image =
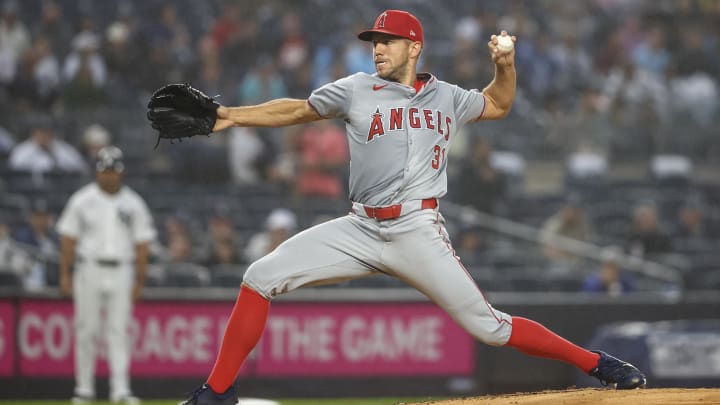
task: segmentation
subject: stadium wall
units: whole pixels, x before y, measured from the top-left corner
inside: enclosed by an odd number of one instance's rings
[[[579,375],[572,367],[561,363],[528,357],[510,349],[491,347],[476,343],[443,312],[420,296],[406,291],[374,291],[364,295],[357,290],[320,289],[287,296],[274,302],[264,338],[254,354],[240,372],[239,391],[248,396],[291,397],[415,395],[446,395],[499,393],[568,387],[579,383]],[[132,376],[135,393],[146,398],[177,398],[202,382],[213,363],[233,294],[229,291],[210,295],[217,299],[207,299],[208,294],[168,291],[155,294],[137,305],[130,333],[133,350]],[[52,296],[5,295],[0,301],[0,398],[66,398],[71,395],[73,383],[72,303]],[[661,296],[642,296],[611,298],[572,294],[497,294],[489,294],[496,307],[510,313],[535,319],[574,342],[585,344],[591,341],[600,326],[617,323],[718,319],[720,314],[720,299],[711,295]],[[617,347],[594,347],[629,357],[651,369],[652,363],[638,355],[648,357],[643,333],[630,339],[610,341],[604,344]],[[720,370],[709,370],[689,378],[667,376],[651,379],[653,386],[720,386]],[[103,346],[99,345],[99,391],[107,390],[107,371]],[[708,349],[720,353],[720,343]],[[714,341],[720,342],[720,330],[717,334]]]

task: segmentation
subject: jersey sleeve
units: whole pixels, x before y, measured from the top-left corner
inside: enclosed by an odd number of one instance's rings
[[[454,104],[456,117],[460,123],[464,124],[470,121],[480,118],[485,108],[485,97],[481,92],[475,89],[473,90],[465,90],[455,85],[453,92]]]
[[[58,234],[76,239],[79,236],[81,228],[81,219],[80,215],[81,211],[79,207],[79,199],[76,194],[69,199],[56,224],[56,229]]]
[[[137,219],[133,224],[133,239],[135,243],[141,243],[150,242],[154,240],[156,236],[156,231],[150,211],[146,204],[138,194],[136,203],[137,211]]]
[[[319,115],[325,118],[345,118],[350,109],[353,92],[354,76],[349,76],[327,84],[313,91],[308,99],[308,103],[316,110]]]

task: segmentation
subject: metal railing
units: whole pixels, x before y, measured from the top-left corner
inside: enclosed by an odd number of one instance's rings
[[[460,205],[443,200],[442,207],[443,212],[446,216],[456,218],[462,223],[468,225],[476,225],[502,235],[533,243],[540,243],[540,230],[536,228],[504,218],[481,212],[470,207]],[[677,284],[681,288],[684,278],[679,270],[635,256],[619,253],[617,259],[623,268],[652,278]],[[554,236],[542,239],[542,243],[579,257],[596,261],[603,261],[603,253],[604,247],[562,236]]]

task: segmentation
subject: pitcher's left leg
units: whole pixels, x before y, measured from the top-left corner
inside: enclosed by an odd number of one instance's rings
[[[504,345],[510,338],[512,327],[512,320],[509,315],[493,308],[467,272],[456,255],[450,243],[444,228],[440,223],[441,219],[437,211],[425,210],[407,216],[392,227],[392,238],[390,246],[383,255],[383,263],[389,268],[390,272],[421,292],[442,308],[457,322],[474,337],[484,343],[495,346]]]
[[[521,317],[512,317],[492,307],[455,254],[444,226],[442,218],[437,212],[434,219],[426,212],[411,218],[417,225],[412,232],[399,233],[393,241],[387,263],[398,276],[423,293],[444,309],[467,331],[484,343],[497,346],[507,345],[527,354],[567,362],[604,381],[616,384],[618,388],[637,388],[645,385],[645,376],[633,366],[603,353],[592,352],[578,346],[557,335],[538,323]]]

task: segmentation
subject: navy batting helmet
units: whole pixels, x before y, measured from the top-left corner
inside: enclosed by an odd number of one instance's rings
[[[120,173],[124,171],[123,154],[121,150],[118,147],[111,145],[104,147],[97,152],[96,171],[101,171],[112,170]]]

